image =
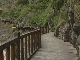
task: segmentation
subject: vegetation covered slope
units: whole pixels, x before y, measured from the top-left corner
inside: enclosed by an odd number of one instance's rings
[[[4,6],[5,6],[10,2],[11,4],[7,7],[4,8],[8,8],[6,10],[4,9],[1,15],[2,17],[7,18],[7,17],[11,18],[15,20],[17,20],[21,22],[25,17],[26,16],[28,16],[29,14],[30,19],[30,23],[33,24],[41,25],[45,25],[46,22],[50,21],[50,23],[52,18],[53,20],[54,12],[54,7],[55,9],[55,13],[56,11],[56,10],[60,9],[61,5],[63,2],[59,0],[33,0],[35,1],[29,0],[30,1],[26,0],[16,0],[18,1],[13,0],[13,2],[10,1],[4,1],[6,2]]]
[[[44,25],[48,22],[51,28],[51,30],[54,30],[56,26],[58,23],[58,22],[63,21],[67,21],[68,20],[67,15],[66,6],[64,5],[66,5],[65,1],[67,0],[11,0],[5,1],[7,0],[2,0],[0,1],[4,3],[4,7],[7,9],[3,9],[3,10],[2,14],[0,14],[1,17],[6,18],[10,18],[19,22],[21,22],[26,18],[24,17],[28,17],[30,25],[31,24],[35,24],[39,26],[43,26]],[[78,2],[78,0],[77,1],[77,3],[75,0],[75,4],[79,3]],[[77,12],[76,9],[77,11],[77,7],[74,8],[76,8],[75,12]],[[2,5],[0,6],[3,8]],[[76,16],[79,14],[74,15]],[[77,19],[79,19],[78,17]],[[27,19],[26,20],[27,22]]]

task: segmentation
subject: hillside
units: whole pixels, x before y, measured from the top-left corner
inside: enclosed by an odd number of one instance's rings
[[[33,0],[35,1],[29,0],[15,0],[17,1],[13,0],[14,1],[10,0],[6,1],[7,0],[1,0],[2,3],[1,6],[3,10],[2,15],[1,13],[1,17],[5,18],[9,18],[15,21],[15,20],[19,22],[20,23],[25,20],[25,21],[29,20],[31,21],[27,21],[31,24],[35,24],[40,26],[41,25],[45,25],[48,21],[50,25],[51,28],[52,23],[51,23],[54,18],[53,18],[56,14],[57,16],[57,11],[59,11],[62,6],[64,2],[63,0],[62,1],[60,0]]]
[[[52,31],[54,31],[58,24],[59,24],[64,21],[65,22],[67,22],[69,20],[68,17],[68,10],[69,6],[68,8],[68,3],[72,3],[72,4],[74,7],[74,15],[75,15],[74,17],[76,21],[79,21],[80,19],[80,8],[79,10],[80,5],[80,1],[78,0],[74,1],[76,0],[0,0],[0,8],[2,8],[2,12],[0,12],[1,13],[0,16],[2,19],[7,19],[12,21],[16,23],[17,24],[21,24],[21,26],[43,26],[47,24],[45,23],[48,23],[51,30]],[[8,28],[6,29],[12,30],[12,28]],[[5,25],[0,25],[2,26],[6,28]],[[8,25],[7,27],[11,26],[12,25]],[[3,29],[4,31],[4,28],[0,28]]]

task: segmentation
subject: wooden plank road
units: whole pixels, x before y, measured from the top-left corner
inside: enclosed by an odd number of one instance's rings
[[[54,37],[54,34],[55,33],[52,32],[42,35],[42,39],[41,37],[42,41],[42,46],[38,51],[30,60],[77,60],[78,57],[76,55],[76,49],[74,48],[73,47],[69,42],[63,42],[63,40],[57,39],[58,38]]]
[[[36,53],[39,48],[41,48],[41,34],[45,34],[49,32],[49,30],[48,26],[42,26],[44,27],[39,27],[38,29],[28,32],[23,33],[25,34],[20,34],[20,32],[18,32],[18,36],[3,42],[3,43],[0,44],[0,60],[30,60],[31,57]]]

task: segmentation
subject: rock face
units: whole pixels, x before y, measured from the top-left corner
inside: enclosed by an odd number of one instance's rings
[[[80,34],[77,39],[77,41],[80,45]]]
[[[61,27],[60,25],[56,28],[55,32],[55,36],[58,37],[59,37],[59,38],[64,40],[64,42],[69,42],[73,45],[74,49],[75,47],[77,51],[77,55],[80,56],[80,47],[79,49],[80,43],[80,22],[76,22],[72,25],[74,26],[69,25],[68,23],[64,24],[64,27]],[[80,60],[80,58],[78,59],[79,60]]]
[[[60,38],[64,40],[65,41],[69,41],[69,35],[70,29],[71,29],[69,24],[67,22],[66,24],[62,26],[60,25],[56,28],[55,32],[55,36]]]
[[[69,33],[71,29],[70,25],[67,23],[66,22],[64,29],[65,27],[64,36],[64,41],[69,41]]]
[[[54,36],[58,37],[59,33],[59,30],[60,26],[57,26],[56,30],[55,28]]]
[[[77,23],[74,23],[73,27],[73,31],[78,35],[80,35],[80,22],[75,22]]]

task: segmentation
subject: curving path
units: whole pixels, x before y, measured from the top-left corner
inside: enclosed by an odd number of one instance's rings
[[[32,60],[77,60],[76,51],[75,47],[74,49],[73,46],[68,42],[63,42],[63,40],[57,39],[58,38],[54,37],[54,34],[55,33],[52,32],[42,35],[42,46],[38,51],[31,59]]]

